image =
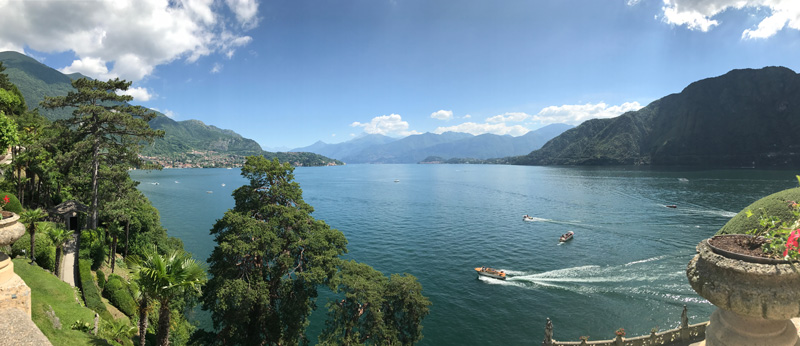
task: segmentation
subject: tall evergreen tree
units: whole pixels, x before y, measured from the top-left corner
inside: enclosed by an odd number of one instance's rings
[[[203,302],[204,309],[210,310],[215,328],[219,330],[218,337],[223,344],[270,345],[287,345],[308,344],[305,333],[309,315],[314,306],[318,286],[327,283],[336,273],[339,255],[346,253],[346,239],[341,232],[312,217],[313,208],[302,200],[302,191],[294,179],[291,165],[268,160],[263,157],[248,157],[241,174],[250,182],[234,191],[235,207],[218,220],[211,231],[217,244],[209,259],[211,277],[204,291]]]
[[[73,81],[72,86],[76,89],[65,96],[53,97],[45,97],[42,106],[49,109],[68,107],[75,107],[71,117],[60,122],[78,134],[74,149],[83,153],[88,153],[91,160],[91,202],[88,228],[97,228],[98,210],[98,180],[101,155],[108,152],[127,153],[125,162],[117,162],[117,164],[137,165],[141,162],[137,155],[141,147],[141,141],[151,141],[163,135],[163,131],[153,130],[147,123],[156,116],[141,106],[132,106],[127,103],[133,100],[133,96],[116,94],[128,89],[132,83],[117,79],[104,82],[82,78]]]

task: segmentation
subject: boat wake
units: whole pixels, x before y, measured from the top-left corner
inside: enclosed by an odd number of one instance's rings
[[[480,277],[483,282],[500,285],[511,286],[529,289],[555,289],[571,291],[575,293],[588,295],[597,294],[623,294],[627,296],[641,296],[647,299],[655,296],[666,301],[685,302],[705,302],[702,298],[697,297],[688,285],[675,285],[674,283],[686,275],[683,266],[676,266],[670,262],[670,256],[664,255],[611,266],[585,265],[536,273],[503,269],[508,275],[507,280],[502,280]]]

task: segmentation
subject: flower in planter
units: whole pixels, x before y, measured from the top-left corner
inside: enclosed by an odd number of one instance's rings
[[[619,328],[619,329],[615,331],[615,334],[618,336],[623,337],[627,334],[626,333],[624,329],[625,328]]]
[[[791,232],[786,242],[785,247],[783,254],[784,258],[791,257],[797,257],[800,246],[798,242],[800,239],[800,227]],[[790,253],[791,250],[791,255]]]

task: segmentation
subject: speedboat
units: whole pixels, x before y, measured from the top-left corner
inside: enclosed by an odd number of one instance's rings
[[[536,220],[532,217],[526,214],[527,215],[523,215],[523,221],[530,222],[532,222]]]
[[[573,239],[574,233],[575,232],[570,231],[560,236],[559,242],[565,242]]]
[[[506,279],[506,274],[505,272],[501,270],[499,271],[495,269],[487,267],[478,267],[474,269],[479,275],[484,276],[485,276],[497,279],[504,280]]]
[[[677,208],[677,205],[667,205],[664,207],[671,208]]]

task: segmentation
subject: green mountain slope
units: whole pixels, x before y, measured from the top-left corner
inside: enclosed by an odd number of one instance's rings
[[[217,128],[197,120],[175,121],[156,111],[157,117],[149,122],[152,128],[165,130],[165,136],[144,148],[142,154],[152,161],[157,162],[167,167],[212,167],[237,165],[244,162],[244,157],[250,155],[262,155],[289,160],[297,165],[310,166],[317,165],[342,164],[342,162],[315,154],[277,154],[263,151],[259,144],[253,140],[245,138],[233,131]],[[0,52],[0,60],[6,68],[5,72],[8,76],[10,81],[18,87],[24,96],[29,109],[37,108],[45,96],[62,96],[73,90],[70,79],[86,77],[78,73],[66,75],[27,56],[16,52]],[[71,116],[72,109],[49,110],[40,108],[40,114],[51,120],[65,119]]]
[[[590,120],[554,138],[540,149],[524,156],[509,159],[509,163],[539,165],[675,165],[729,167],[743,167],[800,166],[800,146],[793,137],[800,129],[800,77],[792,70],[782,67],[767,67],[762,69],[733,70],[725,75],[692,83],[680,93],[670,95],[653,102],[641,110],[627,113],[615,118]]]

